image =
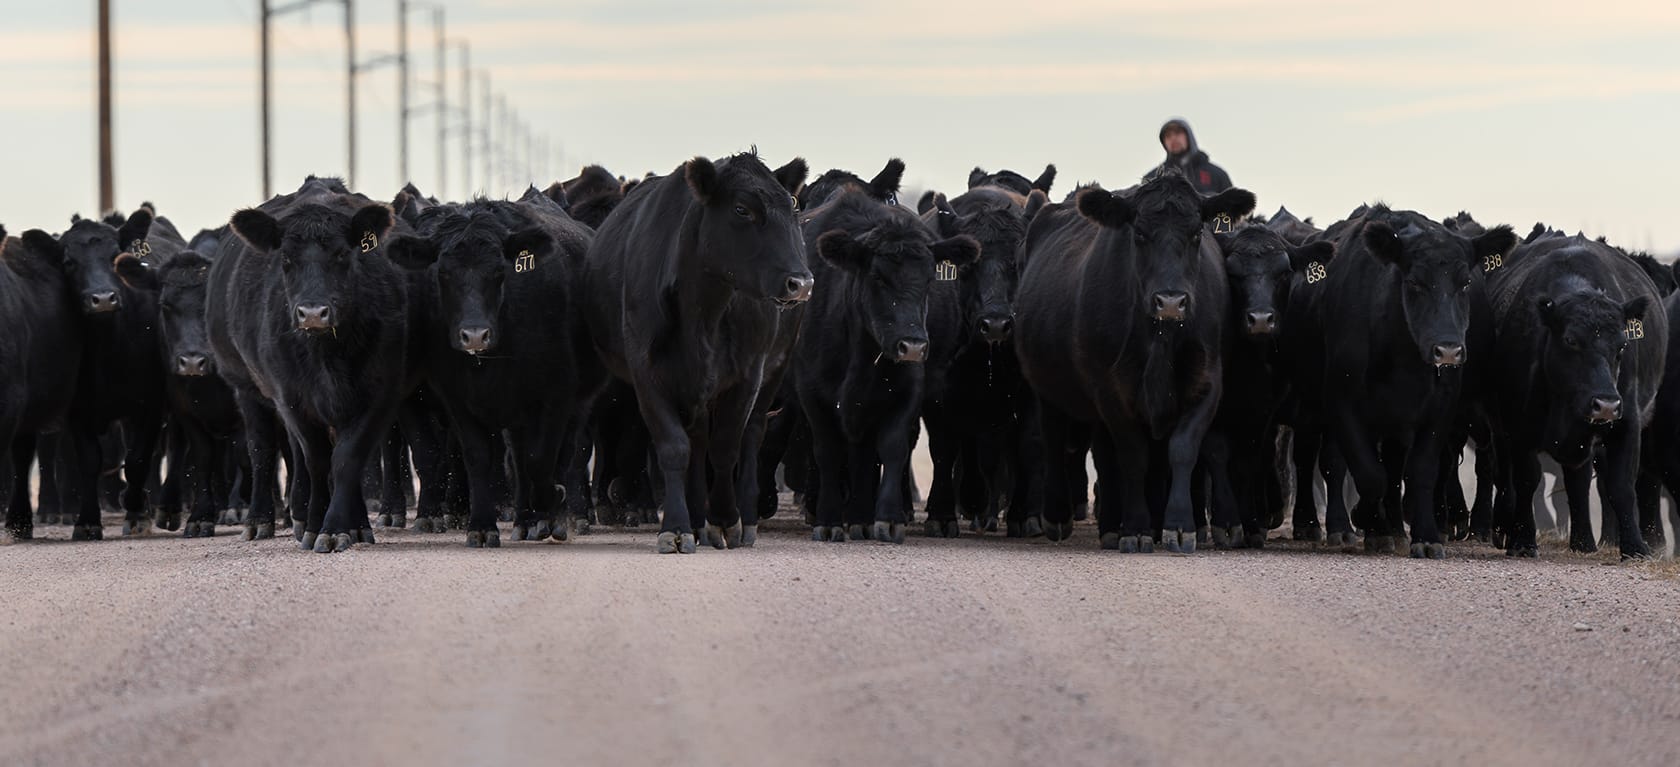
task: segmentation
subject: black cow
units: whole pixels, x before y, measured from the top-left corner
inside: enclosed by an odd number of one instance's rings
[[[102,538],[98,489],[103,462],[100,441],[115,423],[121,422],[126,446],[124,465],[127,483],[120,502],[125,513],[124,535],[149,531],[146,487],[165,412],[164,375],[158,350],[156,274],[139,257],[153,240],[177,250],[182,244],[160,231],[158,237],[149,237],[153,219],[152,209],[143,207],[131,214],[119,228],[88,219],[76,221],[52,246],[37,236],[31,244],[57,255],[81,311],[77,326],[84,343],[75,399],[68,415],[68,438],[60,444],[73,457],[69,482],[78,506],[72,539],[86,540]]]
[[[967,235],[938,240],[912,212],[880,198],[875,180],[868,184],[848,183],[835,188],[819,206],[806,211],[802,219],[807,249],[822,257],[815,269],[820,286],[807,311],[798,345],[796,385],[812,434],[812,447],[819,473],[814,541],[844,542],[849,536],[901,543],[908,518],[906,476],[913,429],[921,401],[925,362],[930,358],[928,323],[929,288],[940,272],[951,278],[978,256],[979,245]],[[891,186],[895,188],[903,165],[895,159],[882,174],[892,171]],[[955,350],[943,350],[947,360]]]
[[[1285,207],[1280,207],[1265,223],[1266,227],[1283,238],[1290,245],[1299,247],[1323,233],[1313,223],[1312,218],[1302,219],[1297,217]]]
[[[1054,164],[1048,164],[1038,178],[1030,180],[1015,171],[1003,170],[990,174],[978,166],[972,170],[968,179],[968,189],[975,189],[988,186],[1000,187],[1026,198],[1035,189],[1048,195],[1058,172]]]
[[[518,202],[477,201],[463,205],[433,208],[420,216],[417,227],[425,237],[396,237],[388,246],[393,259],[407,267],[430,271],[427,294],[410,299],[424,302],[427,381],[448,412],[468,467],[471,503],[467,542],[472,547],[499,547],[492,476],[502,471],[501,449],[493,449],[495,435],[507,429],[516,463],[514,540],[567,539],[568,528],[557,517],[554,472],[580,396],[575,346],[583,342],[571,286],[593,233],[539,193]]]
[[[213,536],[218,521],[233,523],[233,519],[218,519],[219,495],[213,491],[212,477],[226,464],[230,447],[246,478],[250,476],[249,454],[244,448],[239,410],[231,388],[218,376],[206,326],[206,295],[211,262],[195,250],[184,250],[164,264],[159,270],[160,350],[167,375],[166,387],[172,432],[184,443],[184,450],[173,450],[169,481],[165,486],[158,519],[159,526],[173,530],[179,526],[180,495],[183,483],[191,495],[191,508],[183,535],[187,537]]]
[[[1680,333],[1672,330],[1680,326],[1680,291],[1664,297],[1662,310],[1670,330],[1664,371],[1646,434],[1642,439],[1644,454],[1641,464],[1638,491],[1642,532],[1648,546],[1661,553],[1665,536],[1661,516],[1661,495],[1666,489],[1673,503],[1680,504],[1680,441],[1673,438],[1680,433]],[[1673,269],[1680,273],[1680,264]]]
[[[1354,521],[1366,528],[1366,550],[1392,551],[1395,537],[1404,533],[1403,522],[1411,523],[1411,556],[1441,558],[1445,552],[1435,517],[1436,489],[1452,423],[1459,410],[1464,366],[1474,353],[1491,354],[1483,345],[1467,342],[1486,329],[1472,326],[1472,306],[1484,268],[1510,250],[1516,239],[1508,227],[1497,227],[1472,239],[1459,235],[1419,214],[1376,205],[1363,208],[1325,232],[1339,254],[1317,297],[1315,325],[1321,330],[1317,345],[1294,359],[1297,375],[1319,379],[1308,391],[1317,401],[1337,454],[1352,475],[1359,492]]]
[[[80,330],[80,293],[64,273],[62,245],[41,229],[26,231],[21,238],[8,238],[0,226],[0,322],[8,331],[0,334],[0,385],[0,450],[6,460],[0,461],[0,492],[9,500],[4,535],[18,540],[34,537],[29,495],[29,468],[36,451],[36,433],[60,426],[76,392],[83,340]],[[52,458],[43,456],[43,474]]]
[[[1648,253],[1642,251],[1627,254],[1652,280],[1660,297],[1665,298],[1675,292],[1680,283],[1671,267],[1663,264]]]
[[[615,176],[598,164],[584,167],[577,177],[563,182],[556,182],[543,192],[548,198],[561,205],[571,217],[593,229],[598,229],[608,215],[624,198],[626,191],[624,179]]]
[[[1006,531],[1014,537],[1041,535],[1041,520],[1029,512],[1036,505],[1024,497],[1028,474],[1020,470],[1021,414],[1030,392],[1020,374],[1012,343],[1015,295],[1021,267],[1020,249],[1029,222],[1048,201],[1043,191],[1034,189],[1026,198],[999,185],[979,186],[948,202],[941,195],[923,219],[940,237],[972,236],[980,246],[980,255],[972,265],[956,270],[955,279],[936,282],[930,295],[928,328],[934,354],[926,366],[922,416],[927,427],[934,472],[926,505],[928,535],[956,537],[958,507],[976,531],[996,531],[1000,497],[1010,485],[1011,515]]]
[[[901,159],[893,158],[872,178],[866,182],[853,172],[840,169],[831,169],[803,187],[795,197],[800,210],[809,211],[824,204],[832,197],[846,190],[855,188],[863,190],[872,198],[886,204],[897,204],[897,197],[905,167]]]
[[[716,162],[697,156],[671,173],[639,184],[603,223],[587,256],[580,298],[597,353],[610,373],[633,384],[664,483],[663,522],[656,549],[662,553],[693,553],[695,527],[703,525],[713,546],[739,547],[757,535],[741,523],[734,479],[744,430],[760,394],[764,365],[777,336],[778,312],[808,300],[813,282],[795,220],[793,197],[808,172],[801,158],[771,172],[754,154],[742,154]]]
[[[1277,415],[1290,386],[1283,354],[1284,337],[1298,330],[1287,325],[1285,310],[1295,287],[1321,281],[1335,252],[1328,241],[1296,246],[1269,224],[1247,225],[1214,235],[1225,258],[1231,301],[1226,327],[1223,394],[1213,426],[1205,439],[1203,452],[1212,484],[1213,544],[1220,548],[1235,546],[1262,547],[1273,516],[1280,512],[1284,496],[1275,471]]]
[[[292,494],[294,533],[305,549],[325,553],[348,549],[353,543],[374,541],[361,486],[367,459],[382,442],[402,400],[416,384],[409,329],[414,324],[405,297],[406,275],[388,260],[382,246],[394,222],[391,207],[346,191],[340,181],[311,177],[296,192],[235,213],[230,225],[239,238],[225,241],[211,268],[207,307],[209,333],[217,367],[234,390],[246,428],[255,484],[246,537],[272,537],[274,514],[270,489],[280,440],[273,427],[275,414],[284,424],[294,452]]]
[[[1597,463],[1606,527],[1617,525],[1622,558],[1646,558],[1651,551],[1641,539],[1635,492],[1643,429],[1650,423],[1667,355],[1668,319],[1654,285],[1641,266],[1613,247],[1578,236],[1546,236],[1520,247],[1508,266],[1492,273],[1491,286],[1497,323],[1496,366],[1500,379],[1494,434],[1512,492],[1499,494],[1502,508],[1499,516],[1510,518],[1507,555],[1532,557],[1537,554],[1534,519],[1526,505],[1539,484],[1538,452],[1547,452],[1563,466],[1572,517],[1572,549],[1594,551],[1586,490],[1599,444],[1603,449]]]
[[[1103,549],[1153,551],[1151,511],[1145,499],[1144,477],[1156,444],[1165,443],[1165,464],[1151,467],[1159,475],[1169,475],[1171,486],[1164,517],[1164,543],[1173,552],[1193,552],[1196,547],[1191,494],[1192,475],[1204,435],[1213,420],[1222,387],[1221,349],[1229,295],[1219,249],[1207,227],[1248,214],[1255,202],[1253,194],[1237,188],[1203,199],[1183,177],[1169,173],[1123,196],[1092,187],[1079,194],[1075,205],[1047,205],[1030,224],[1025,245],[1026,263],[1016,303],[1015,350],[1038,399],[1038,419],[1043,440],[1045,536],[1055,541],[1072,535],[1066,464],[1054,458],[1065,453],[1071,422],[1094,424],[1093,445],[1102,494],[1097,513]]]

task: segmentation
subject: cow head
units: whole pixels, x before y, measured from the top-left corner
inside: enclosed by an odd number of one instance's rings
[[[491,210],[478,210],[468,213],[452,212],[435,221],[430,240],[407,236],[394,238],[390,245],[392,260],[409,269],[425,269],[435,264],[434,278],[439,300],[439,320],[453,349],[475,356],[494,350],[505,330],[500,326],[508,281],[537,277],[532,273],[552,259],[556,243],[550,234],[537,226],[510,231]]]
[[[820,206],[838,194],[848,189],[864,191],[871,198],[883,203],[896,204],[903,174],[906,167],[902,160],[892,157],[874,177],[866,181],[850,171],[839,169],[832,169],[824,173],[797,193],[797,203],[800,210],[807,210]]]
[[[1595,426],[1609,425],[1624,416],[1623,403],[1617,386],[1621,360],[1632,336],[1630,328],[1641,328],[1636,336],[1643,337],[1642,324],[1652,304],[1648,296],[1639,296],[1620,303],[1597,289],[1587,288],[1539,298],[1536,303],[1536,311],[1543,329],[1542,372],[1549,390],[1561,408],[1547,416],[1554,421],[1548,426],[1558,429],[1584,421]]]
[[[163,340],[165,367],[174,375],[188,377],[212,375],[215,367],[206,327],[206,288],[211,262],[192,249],[178,254],[159,268],[160,293],[159,298],[161,334]]]
[[[962,270],[979,256],[979,244],[966,235],[938,240],[908,212],[893,208],[890,216],[859,236],[840,229],[825,232],[815,243],[820,257],[853,275],[862,292],[861,312],[882,356],[896,362],[922,362],[927,358],[928,342],[926,323],[928,290],[939,268]]]
[[[1490,258],[1503,257],[1517,242],[1510,228],[1502,225],[1470,239],[1420,218],[1405,223],[1398,232],[1386,219],[1367,222],[1360,236],[1377,260],[1398,268],[1400,299],[1407,328],[1424,363],[1441,368],[1455,368],[1465,364],[1469,352],[1464,345],[1468,328],[1472,270],[1482,270]]]
[[[814,279],[806,263],[803,241],[795,218],[793,199],[808,173],[804,159],[797,159],[772,172],[754,155],[737,155],[716,163],[699,156],[687,162],[683,170],[688,186],[703,211],[696,221],[701,271],[721,279],[748,297],[774,301],[785,308],[809,300]]]
[[[1079,194],[1076,205],[1080,213],[1103,228],[1115,230],[1122,251],[1129,251],[1140,272],[1136,274],[1144,289],[1146,312],[1153,321],[1182,324],[1197,309],[1190,305],[1193,285],[1205,277],[1200,274],[1202,240],[1208,222],[1236,221],[1253,209],[1255,196],[1244,189],[1231,189],[1210,197],[1201,197],[1181,175],[1165,174],[1142,185],[1127,198],[1093,187]]]
[[[969,266],[957,269],[964,319],[971,323],[976,340],[991,344],[1006,343],[1011,335],[1014,321],[1013,302],[1020,274],[1021,244],[1025,237],[1027,216],[1011,193],[982,188],[965,194],[967,215],[959,214],[942,195],[935,197],[931,213],[923,219],[930,219],[939,235],[948,238],[965,234],[974,238],[980,246],[979,257]],[[1026,203],[1034,214],[1045,202],[1044,192],[1035,190]]]
[[[310,204],[298,206],[279,221],[262,210],[246,209],[235,213],[230,222],[232,228],[255,252],[279,261],[281,280],[295,331],[314,334],[335,332],[366,261],[393,225],[393,213],[386,204],[369,204],[348,215],[332,207]]]
[[[1313,265],[1323,268],[1334,256],[1334,245],[1324,241],[1302,246],[1293,246],[1280,234],[1264,226],[1246,226],[1233,233],[1215,235],[1225,256],[1226,272],[1230,288],[1232,316],[1239,333],[1256,340],[1274,338],[1282,332],[1281,321],[1295,274],[1316,274]]]
[[[148,208],[141,207],[115,228],[106,222],[78,218],[58,240],[52,251],[61,255],[63,269],[72,291],[79,296],[79,302],[84,313],[95,316],[110,315],[122,306],[124,281],[118,270],[118,257],[134,249],[143,247],[154,217]]]
[[[990,186],[998,187],[1025,197],[1035,190],[1049,194],[1058,171],[1054,164],[1048,164],[1037,179],[1029,180],[1020,173],[1010,170],[1001,170],[994,173],[989,173],[979,166],[972,170],[968,179],[969,190]]]

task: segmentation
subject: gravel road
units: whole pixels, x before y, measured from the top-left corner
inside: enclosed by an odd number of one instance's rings
[[[756,550],[654,556],[651,532],[607,532],[560,544],[508,544],[496,551],[465,550],[457,534],[381,533],[378,544],[336,556],[304,554],[285,541],[155,538],[71,544],[65,528],[43,528],[48,540],[0,548],[0,644],[7,664],[0,695],[10,708],[0,728],[0,764],[954,764],[1489,764],[1680,763],[1680,583],[1671,564],[1630,566],[1549,549],[1539,561],[1509,561],[1489,549],[1454,544],[1445,563],[1334,553],[1279,542],[1260,552],[1129,555],[1098,551],[1089,523],[1066,545],[987,538],[913,539],[904,545],[811,543],[788,514],[769,522]]]

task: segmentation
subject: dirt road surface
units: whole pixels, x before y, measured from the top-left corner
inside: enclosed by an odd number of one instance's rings
[[[0,547],[0,652],[6,672],[0,676],[0,764],[273,765],[655,764],[698,765],[1526,764],[1680,764],[1680,580],[1662,566],[1626,566],[1549,549],[1540,561],[1509,561],[1489,549],[1453,544],[1446,562],[1332,553],[1280,542],[1261,552],[1131,555],[1099,551],[1088,523],[1066,544],[973,538],[817,545],[787,513],[769,523],[756,550],[655,556],[652,532],[607,532],[560,544],[507,544],[495,551],[466,550],[459,534],[380,533],[378,544],[335,556],[300,553],[290,541],[154,538],[71,544],[65,528],[41,529],[48,540]]]

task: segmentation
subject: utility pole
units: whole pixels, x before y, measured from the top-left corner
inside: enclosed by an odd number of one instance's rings
[[[433,9],[433,24],[435,48],[435,112],[437,135],[436,155],[437,163],[437,196],[442,199],[449,199],[446,193],[447,183],[447,164],[446,147],[448,120],[450,116],[447,102],[444,27],[444,9],[440,6]]]
[[[346,43],[346,83],[347,166],[345,180],[347,188],[354,189],[357,162],[356,151],[357,137],[356,114],[356,54],[353,0],[343,0],[345,8],[344,20]]]
[[[399,109],[399,185],[409,183],[409,134],[408,125],[410,114],[407,19],[408,13],[408,0],[397,0],[397,16],[398,52],[396,60],[398,71]]]
[[[492,109],[492,93],[490,85],[490,75],[487,71],[482,77],[482,96],[484,124],[481,134],[482,138],[480,145],[481,157],[483,165],[484,189],[486,196],[490,194],[492,189],[495,185],[494,179],[493,154],[494,150],[492,141],[494,120]]]
[[[271,30],[273,17],[303,10],[322,2],[342,2],[345,10],[345,27],[347,46],[347,86],[348,164],[346,182],[350,184],[355,172],[355,76],[356,72],[352,0],[298,0],[279,7],[271,7],[270,0],[259,0],[260,34],[260,99],[262,190],[264,201],[272,196],[272,123]],[[102,10],[109,0],[100,0]]]
[[[460,68],[461,76],[460,113],[462,118],[461,139],[461,162],[463,191],[462,200],[471,199],[473,191],[471,161],[472,146],[474,138],[472,114],[470,58],[470,45],[462,41],[459,45],[460,51]]]
[[[110,62],[111,56],[110,33],[110,0],[99,0],[98,5],[97,60],[98,74],[98,156],[100,195],[100,214],[114,210],[114,192],[112,138],[112,107]]]

